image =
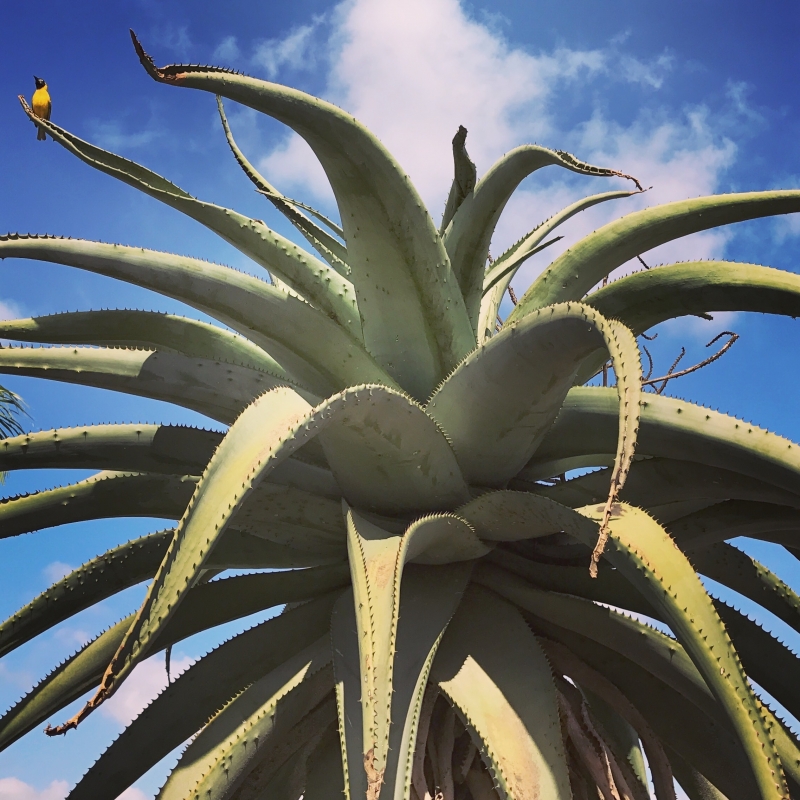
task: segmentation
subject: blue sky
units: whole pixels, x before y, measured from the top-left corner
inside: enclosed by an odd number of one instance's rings
[[[211,96],[157,85],[144,74],[132,50],[127,29],[134,28],[157,62],[186,61],[218,63],[314,92],[342,105],[369,125],[404,164],[438,223],[451,176],[450,139],[460,123],[469,128],[468,147],[481,175],[499,155],[517,144],[535,141],[635,175],[652,190],[644,196],[593,210],[564,227],[563,247],[614,216],[653,203],[710,193],[800,186],[800,115],[796,77],[800,72],[800,14],[793,2],[607,0],[551,0],[460,3],[456,0],[353,0],[340,4],[303,0],[290,3],[129,0],[62,3],[43,1],[4,7],[4,44],[0,56],[0,165],[0,229],[52,233],[153,247],[217,260],[258,274],[259,268],[190,220],[81,163],[51,142],[41,143],[14,98],[32,93],[34,72],[49,81],[55,121],[78,135],[143,163],[198,196],[265,219],[284,235],[292,234],[253,190],[230,157]],[[674,386],[673,392],[738,415],[800,441],[794,398],[800,385],[799,322],[739,313],[711,321],[683,320],[665,326],[653,346],[657,371],[664,372],[683,345],[689,364],[706,356],[705,343],[721,329],[734,329],[742,338],[722,361]],[[64,739],[50,740],[35,731],[0,756],[0,800],[58,800],[163,679],[163,666],[153,661],[141,669],[128,693]],[[165,526],[162,520],[126,520],[66,526],[0,543],[0,614],[8,616],[65,570],[130,537]],[[0,262],[0,316],[11,317],[102,307],[151,308],[197,316],[179,304],[109,280],[34,261]],[[170,421],[220,427],[194,413],[156,402],[28,379],[7,378],[6,384],[24,396],[37,429],[105,421]],[[306,148],[278,124],[229,105],[229,117],[239,144],[281,190],[334,212],[324,178]],[[796,271],[800,218],[759,221],[690,237],[645,256],[654,263],[703,257],[750,261]],[[143,593],[139,587],[78,617],[0,662],[0,704],[7,706],[80,643],[133,608]],[[495,254],[554,211],[583,195],[612,188],[611,183],[566,175],[552,168],[527,181],[509,205],[492,247]],[[85,474],[32,472],[10,476],[3,491],[13,494],[70,482]],[[798,563],[776,547],[746,542],[742,545],[796,586],[800,584]],[[163,763],[126,796],[128,800],[152,796],[169,765]],[[223,634],[188,641],[173,658],[183,666]],[[540,256],[514,282],[518,295],[547,262]],[[773,630],[797,644],[779,622],[764,620]]]

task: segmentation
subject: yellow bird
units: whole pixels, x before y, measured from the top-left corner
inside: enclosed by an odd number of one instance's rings
[[[41,78],[34,76],[35,80],[36,89],[33,95],[31,104],[33,112],[38,117],[46,120],[50,119],[52,105],[46,82]],[[39,126],[37,140],[45,140],[46,136],[43,128]]]

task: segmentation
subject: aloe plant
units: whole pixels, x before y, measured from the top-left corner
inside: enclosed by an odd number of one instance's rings
[[[800,631],[800,597],[727,540],[745,534],[796,549],[800,515],[800,445],[734,417],[644,389],[636,336],[670,317],[730,309],[800,315],[799,276],[751,264],[709,261],[661,266],[594,288],[627,260],[670,240],[723,224],[800,210],[800,191],[768,191],[695,198],[629,213],[574,244],[534,281],[501,325],[499,303],[525,260],[548,245],[560,223],[591,206],[637,194],[641,186],[589,196],[541,224],[488,265],[488,247],[504,205],[523,178],[548,165],[611,180],[630,177],[540,146],[513,149],[478,180],[461,128],[453,141],[455,177],[438,230],[407,176],[372,134],[345,111],[301,92],[213,66],[157,66],[132,36],[142,66],[157,82],[216,94],[225,136],[245,175],[309,242],[306,251],[257,220],[193,197],[147,168],[96,147],[49,121],[30,118],[76,157],[199,221],[265,269],[264,280],[216,264],[141,248],[19,233],[0,237],[0,257],[46,260],[127,281],[181,301],[221,324],[141,311],[79,312],[0,322],[0,337],[57,346],[0,349],[0,372],[95,386],[176,403],[230,426],[225,434],[168,425],[103,425],[16,435],[0,448],[0,469],[91,468],[100,472],[71,486],[8,499],[0,506],[0,535],[6,537],[80,520],[139,515],[173,518],[176,527],[121,545],[65,577],[0,626],[0,654],[5,654],[79,611],[135,583],[150,581],[143,605],[60,664],[0,719],[0,745],[6,747],[89,692],[89,699],[73,718],[46,729],[52,736],[74,728],[119,688],[139,663],[196,632],[283,605],[279,614],[220,645],[174,680],[101,756],[69,796],[112,800],[177,746],[191,738],[159,795],[162,800],[235,798],[525,800],[674,798],[674,777],[692,800],[800,797],[800,750],[794,735],[750,685],[750,676],[794,715],[800,714],[800,665],[792,652],[747,617],[706,592],[701,574],[742,593]],[[234,140],[222,106],[223,96],[281,121],[306,139],[333,187],[342,224],[284,195],[254,169]],[[610,359],[616,381],[612,387],[584,386]],[[228,568],[255,568],[251,574],[211,579]]]

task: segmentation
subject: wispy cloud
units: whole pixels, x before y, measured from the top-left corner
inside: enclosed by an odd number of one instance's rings
[[[25,316],[25,315],[20,306],[14,301],[8,301],[0,300],[0,319],[4,320],[20,318]]]
[[[238,61],[241,57],[241,52],[236,37],[231,35],[224,38],[214,50],[213,57],[216,61],[232,63]]]
[[[299,26],[291,30],[287,36],[279,39],[275,38],[266,40],[257,45],[252,61],[256,65],[261,67],[270,79],[275,79],[283,67],[288,67],[294,70],[311,70],[317,65],[317,59],[315,50],[312,46],[314,33],[323,18],[319,17],[310,24]]]
[[[118,151],[133,149],[147,145],[160,136],[160,132],[154,129],[135,132],[125,132],[120,121],[110,120],[112,121],[90,120],[87,124],[92,141],[103,149]]]

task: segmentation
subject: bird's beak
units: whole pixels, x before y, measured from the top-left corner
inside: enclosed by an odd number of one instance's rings
[[[39,82],[41,79],[34,75],[34,78],[36,82]]]

